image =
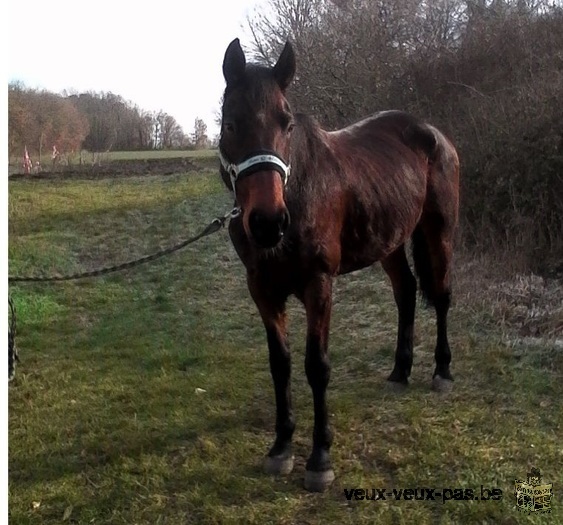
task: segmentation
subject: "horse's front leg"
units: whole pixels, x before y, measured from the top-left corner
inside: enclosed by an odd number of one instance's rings
[[[303,297],[307,318],[307,334],[305,367],[307,379],[312,390],[314,406],[314,418],[313,449],[306,465],[305,488],[310,491],[321,492],[327,489],[334,480],[334,473],[331,466],[329,452],[332,442],[332,433],[329,426],[326,398],[326,391],[330,377],[330,365],[328,357],[328,341],[331,311],[332,307],[332,277],[324,274],[317,277],[307,286]]]
[[[264,467],[266,472],[270,474],[288,474],[292,471],[294,460],[291,447],[291,442],[295,426],[295,422],[292,409],[290,378],[291,374],[291,356],[287,340],[286,327],[286,314],[285,310],[286,296],[269,293],[263,282],[259,282],[248,276],[248,287],[261,315],[266,331],[269,354],[270,368],[275,390],[276,410],[276,439],[265,459]]]

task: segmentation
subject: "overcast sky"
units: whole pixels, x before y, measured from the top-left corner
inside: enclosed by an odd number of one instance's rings
[[[22,80],[27,87],[42,88],[58,93],[62,90],[112,92],[146,110],[163,110],[174,117],[187,133],[192,131],[195,118],[200,117],[207,123],[211,138],[218,131],[214,122],[224,85],[221,68],[225,49],[233,38],[240,37],[243,45],[250,43],[248,32],[244,29],[246,17],[263,4],[265,0],[161,0],[154,2],[123,0],[97,0],[93,3],[70,0],[8,0],[9,59],[8,64],[8,80]]]

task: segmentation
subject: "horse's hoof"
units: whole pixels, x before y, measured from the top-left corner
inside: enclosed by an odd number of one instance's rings
[[[304,483],[304,487],[307,491],[312,492],[323,492],[327,490],[335,479],[335,475],[333,469],[322,471],[312,471],[306,470],[305,475]]]
[[[389,380],[387,380],[386,383],[386,388],[391,392],[397,393],[401,393],[407,390],[408,386],[408,382],[401,382]]]
[[[436,392],[445,393],[451,392],[453,388],[453,380],[441,377],[440,375],[433,376],[431,389]]]
[[[274,475],[285,475],[289,474],[293,470],[294,460],[294,456],[292,455],[290,456],[272,456],[274,457],[266,456],[264,463],[264,469],[267,474]]]

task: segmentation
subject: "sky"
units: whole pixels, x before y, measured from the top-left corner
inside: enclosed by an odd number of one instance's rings
[[[265,4],[265,0],[161,0],[150,2],[123,0],[97,0],[93,2],[70,0],[8,0],[8,81],[21,80],[27,87],[45,89],[57,93],[64,91],[79,91],[112,92],[148,111],[162,110],[174,117],[187,133],[192,133],[196,116],[206,121],[210,139],[219,131],[214,121],[220,108],[220,98],[224,89],[222,62],[226,47],[235,38],[240,38],[243,46],[250,44],[249,30],[245,28],[246,17]]]

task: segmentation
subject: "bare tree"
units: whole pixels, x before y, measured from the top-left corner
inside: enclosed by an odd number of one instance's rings
[[[196,149],[203,149],[209,147],[209,140],[207,134],[207,124],[199,117],[195,119],[194,130],[192,134],[192,143]]]
[[[155,118],[158,128],[159,135],[158,142],[163,149],[171,149],[180,145],[183,139],[183,131],[181,127],[171,115],[169,115],[161,110],[161,111],[157,113]]]
[[[26,145],[31,155],[37,155],[41,162],[41,156],[45,148],[51,149],[54,144],[61,152],[66,153],[80,149],[85,138],[89,131],[89,127],[87,119],[68,98],[45,91],[27,89],[20,85],[10,85],[8,95],[9,121],[9,146],[11,154],[18,154]]]

